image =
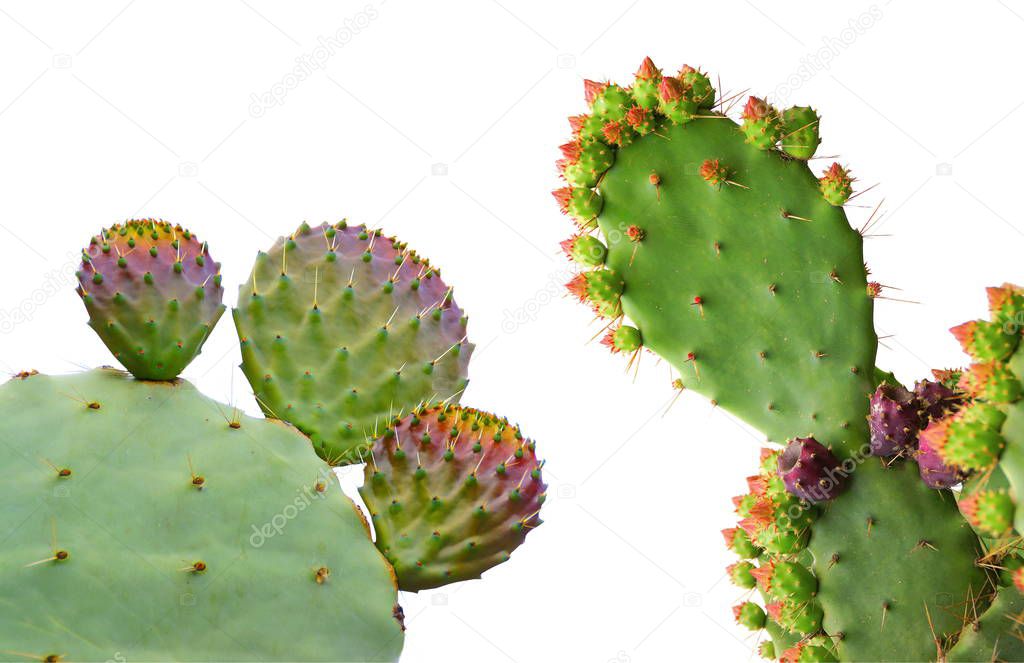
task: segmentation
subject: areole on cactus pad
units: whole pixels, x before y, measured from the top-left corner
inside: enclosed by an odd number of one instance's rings
[[[765,98],[721,98],[704,74],[688,66],[669,76],[645,59],[630,87],[588,81],[584,87],[590,113],[571,118],[572,140],[561,147],[560,171],[567,184],[554,197],[578,227],[565,252],[581,267],[568,289],[608,322],[605,345],[635,362],[649,350],[676,368],[673,386],[700,392],[788,448],[765,450],[759,474],[748,478],[748,493],[734,499],[740,526],[723,531],[727,545],[743,559],[728,572],[740,588],[757,590],[762,604],[746,593],[734,613],[740,623],[772,637],[759,652],[786,660],[931,660],[992,644],[1012,630],[985,610],[1002,610],[1013,601],[993,601],[1003,583],[995,569],[1016,559],[1015,547],[978,536],[957,508],[951,491],[969,472],[1011,457],[1013,413],[992,414],[1013,409],[1021,392],[1010,367],[990,364],[1006,360],[1015,345],[988,322],[963,327],[959,335],[986,365],[971,370],[959,385],[991,406],[955,413],[965,396],[946,372],[909,390],[874,367],[877,339],[872,322],[873,304],[886,287],[867,279],[861,232],[851,227],[842,208],[855,194],[850,170],[837,162],[814,174],[809,163],[820,141],[818,114],[807,106],[777,109]],[[962,505],[984,536],[1006,528],[1010,490],[991,489]],[[732,104],[743,105],[739,124],[727,116]],[[961,638],[975,627],[990,633]]]

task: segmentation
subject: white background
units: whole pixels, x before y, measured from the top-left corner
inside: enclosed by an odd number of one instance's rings
[[[568,133],[565,116],[583,111],[582,78],[627,80],[646,54],[671,72],[684,63],[706,67],[731,92],[748,88],[781,103],[813,104],[822,114],[823,155],[840,154],[864,187],[880,184],[856,201],[888,211],[866,244],[869,263],[879,281],[904,289],[889,294],[921,304],[880,301],[876,321],[884,343],[878,362],[908,381],[964,360],[946,328],[984,312],[984,285],[1023,279],[1020,158],[1023,93],[1018,84],[1024,38],[1024,5],[983,1],[945,10],[941,4],[788,2],[782,7],[741,2],[413,2],[318,2],[117,0],[85,3],[0,2],[0,369],[63,372],[111,362],[71,288],[76,250],[102,225],[144,214],[181,222],[207,239],[222,267],[231,304],[257,250],[303,221],[348,219],[385,228],[437,263],[470,318],[470,336],[477,346],[464,403],[506,414],[539,442],[551,488],[543,524],[509,562],[477,581],[403,598],[409,630],[404,661],[607,661],[749,660],[757,638],[734,626],[729,608],[741,593],[722,578],[728,556],[718,531],[733,522],[730,500],[755,465],[760,437],[695,395],[685,393],[671,409],[668,369],[645,356],[636,378],[594,341],[590,313],[561,294],[568,272],[556,246],[572,229],[548,193],[558,185],[553,164]],[[186,375],[209,394],[255,413],[255,404],[239,371],[235,334],[227,315]],[[298,58],[316,57],[319,41],[349,26],[348,40],[298,84],[288,78]],[[252,96],[277,91],[281,103],[254,107]],[[870,209],[851,207],[851,221],[860,226]]]

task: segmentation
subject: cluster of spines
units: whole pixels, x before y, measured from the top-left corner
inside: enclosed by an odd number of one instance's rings
[[[747,478],[748,492],[733,499],[740,526],[723,530],[726,545],[742,559],[727,568],[727,574],[735,585],[750,592],[733,609],[737,623],[757,632],[771,622],[796,639],[796,645],[776,653],[776,644],[769,640],[759,649],[762,656],[773,659],[778,654],[782,660],[835,660],[830,641],[821,631],[822,609],[816,598],[818,581],[806,562],[808,558],[805,551],[813,523],[818,515],[818,507],[789,493],[778,469],[781,451],[767,448],[762,450],[760,472]],[[763,601],[763,606],[755,600],[755,589]]]
[[[566,255],[584,270],[566,285],[572,295],[590,306],[599,317],[617,319],[623,316],[620,300],[625,286],[620,275],[604,265],[608,248],[593,234],[604,203],[599,186],[605,173],[614,165],[617,150],[668,125],[680,125],[699,120],[720,121],[727,116],[717,108],[726,100],[719,100],[708,74],[685,64],[675,76],[667,76],[647,57],[636,72],[632,86],[625,87],[609,82],[584,81],[584,94],[591,113],[569,117],[573,139],[559,147],[563,156],[555,164],[567,185],[553,192],[562,212],[570,216],[578,226],[578,233],[563,243]],[[776,151],[785,158],[804,160],[811,159],[820,143],[818,114],[811,108],[796,106],[780,111],[762,98],[751,96],[744,106],[739,127],[749,143],[759,149]],[[821,194],[831,205],[842,206],[851,197],[853,179],[844,167],[835,162],[819,180]],[[698,173],[710,186],[744,185],[733,180],[730,166],[719,159],[707,158],[702,163]],[[638,245],[646,236],[642,227],[631,226],[624,233]],[[650,185],[660,187],[660,175],[651,172]],[[614,352],[624,350],[619,344],[607,343]],[[641,342],[639,329],[630,333]]]

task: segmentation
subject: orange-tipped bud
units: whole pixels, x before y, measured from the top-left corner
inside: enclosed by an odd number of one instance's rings
[[[660,70],[655,65],[650,57],[645,57],[642,63],[636,73],[636,78],[644,80],[649,80],[661,74]]]
[[[664,77],[659,84],[658,89],[659,96],[663,101],[668,102],[675,101],[681,98],[685,92],[685,88],[683,84],[679,79],[671,77]]]
[[[758,120],[763,119],[769,116],[772,110],[770,105],[762,99],[754,96],[750,96],[747,101],[742,112],[741,117],[745,120]]]
[[[585,78],[584,83],[585,99],[588,104],[592,104],[597,96],[607,87],[607,83],[599,83]]]

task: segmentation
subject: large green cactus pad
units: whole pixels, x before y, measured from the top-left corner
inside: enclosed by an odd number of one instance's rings
[[[312,228],[305,224],[289,237],[280,238],[268,253],[260,252],[249,280],[241,286],[234,318],[241,342],[244,371],[265,414],[291,422],[310,437],[318,454],[333,465],[364,461],[366,441],[381,433],[394,416],[401,416],[423,402],[448,399],[456,403],[467,383],[468,360],[473,347],[466,339],[466,319],[435,268],[396,241],[364,227],[351,227],[343,223]]]
[[[700,119],[678,126],[669,125],[619,150],[615,162],[599,185],[605,204],[597,220],[609,244],[608,266],[625,280],[621,307],[641,331],[645,345],[678,368],[685,386],[704,394],[778,441],[811,432],[821,443],[854,447],[862,441],[876,346],[859,234],[849,226],[842,209],[826,203],[807,164],[748,145],[736,123],[723,117]],[[729,167],[730,179],[744,186],[710,186],[699,174],[701,163],[714,158]],[[643,230],[643,239],[634,242],[627,229],[635,225]]]
[[[0,386],[0,464],[4,473],[0,542],[0,659],[61,657],[72,661],[396,660],[402,648],[402,627],[396,619],[396,591],[390,568],[368,538],[367,528],[325,464],[310,451],[308,440],[282,423],[236,416],[185,382],[139,382],[108,368],[65,377],[35,375]]]
[[[868,458],[854,473],[855,489],[832,502],[815,523],[809,547],[815,558],[814,570],[819,580],[819,599],[824,609],[823,629],[836,639],[841,659],[858,661],[935,660],[950,636],[955,636],[977,610],[974,602],[983,594],[988,579],[974,561],[981,555],[979,543],[968,523],[959,514],[951,492],[928,489],[920,479],[915,464],[904,462],[885,468],[880,459]]]

